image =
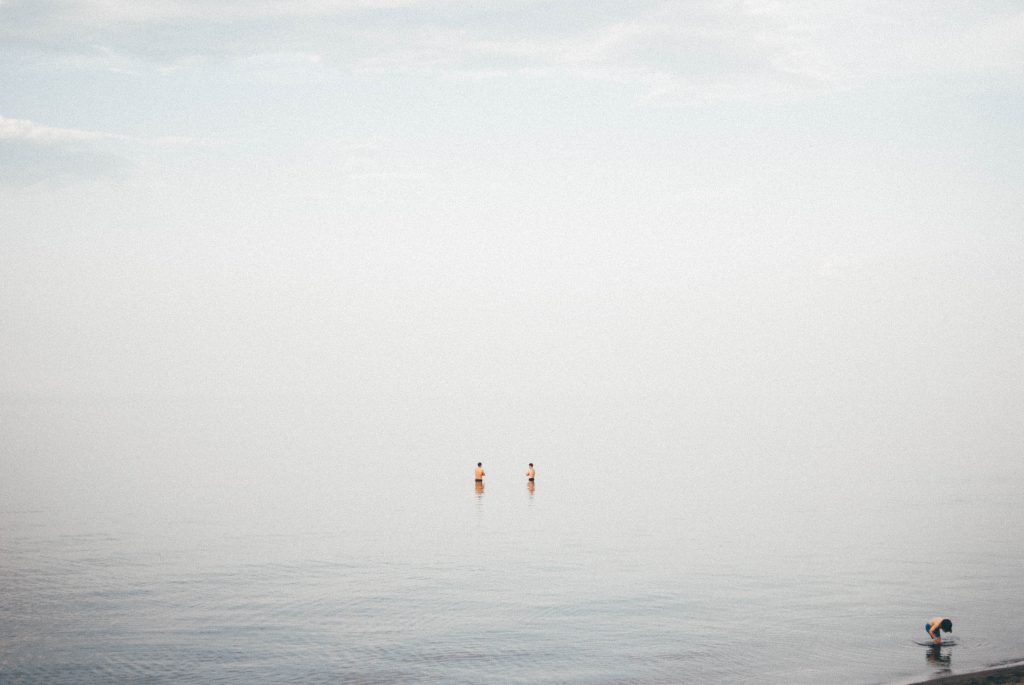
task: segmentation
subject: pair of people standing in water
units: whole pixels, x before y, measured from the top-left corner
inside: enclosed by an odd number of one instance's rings
[[[482,466],[482,462],[478,462],[475,472],[475,482],[482,485],[485,472]],[[534,482],[535,478],[535,471],[533,463],[529,463],[527,472],[526,473],[527,478],[530,483]]]

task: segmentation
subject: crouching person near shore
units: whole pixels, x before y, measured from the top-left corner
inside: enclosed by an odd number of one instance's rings
[[[940,645],[943,641],[939,633],[943,631],[947,633],[952,633],[952,623],[950,619],[942,617],[935,617],[925,624],[926,631],[933,640],[936,645]]]

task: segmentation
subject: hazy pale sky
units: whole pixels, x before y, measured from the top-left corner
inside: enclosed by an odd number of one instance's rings
[[[338,397],[415,430],[446,421],[518,429],[538,421],[608,430],[616,421],[657,430],[707,418],[754,427],[807,426],[823,434],[951,434],[951,424],[1019,446],[1024,393],[1024,7],[1018,2],[519,2],[102,0],[0,0],[0,386],[5,394]]]

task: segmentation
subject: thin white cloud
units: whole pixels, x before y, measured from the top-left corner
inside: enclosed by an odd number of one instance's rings
[[[296,51],[297,52],[263,52],[240,57],[233,61],[232,66],[242,78],[270,83],[295,83],[300,81],[317,80],[323,78],[326,74],[323,56],[317,53]]]
[[[765,26],[764,10],[749,17],[719,8],[696,11],[687,6],[682,11],[674,7],[641,14],[633,19],[598,25],[568,33],[505,35],[498,29],[471,31],[440,26],[399,32],[363,33],[364,41],[377,47],[372,54],[355,57],[350,64],[356,71],[380,74],[432,74],[443,78],[472,79],[524,77],[602,81],[633,88],[639,102],[743,99],[789,93],[804,93],[836,88],[848,80],[814,41],[821,38],[811,28],[788,24],[788,17],[772,20],[785,26]]]
[[[103,143],[128,143],[134,145],[162,148],[209,147],[215,145],[215,141],[197,139],[189,136],[167,135],[152,137],[139,137],[116,133],[66,128],[50,126],[27,120],[0,116],[0,142],[20,143],[30,145],[52,147],[68,146],[101,148]]]
[[[321,65],[323,61],[322,56],[314,53],[296,52],[274,52],[254,54],[239,60],[240,63],[261,67],[299,66],[314,65]]]
[[[977,73],[1016,77],[1024,68],[1024,12],[985,2],[937,9],[924,0],[893,3],[864,0],[823,3],[749,0],[651,4],[645,1],[606,16],[583,5],[561,11],[561,20],[546,22],[541,7],[529,0],[488,6],[456,0],[440,3],[421,0],[314,0],[298,3],[281,0],[205,2],[198,0],[69,0],[39,19],[34,13],[11,19],[12,36],[46,35],[54,50],[66,49],[110,61],[108,68],[131,69],[124,56],[155,60],[168,71],[226,61],[272,77],[293,73],[314,75],[335,70],[377,74],[409,74],[448,79],[539,78],[599,80],[629,88],[639,103],[739,100],[824,94],[907,76]],[[95,44],[75,43],[82,26],[93,27],[96,39],[109,47],[97,57]]]
[[[948,73],[1000,72],[1020,74],[1024,72],[1024,10],[1011,14],[981,17],[976,22],[965,25],[934,21],[931,30],[908,40],[901,53],[901,68],[905,73],[918,74],[941,70]]]
[[[1024,70],[1024,12],[1002,13],[984,7],[962,12],[937,13],[930,4],[846,3],[813,4],[765,1],[761,2],[672,4],[579,37],[578,44],[558,54],[557,64],[584,77],[632,83],[644,90],[644,101],[708,101],[784,97],[846,90],[908,74],[931,74],[944,79],[951,73],[987,74],[995,79],[1019,76]]]
[[[42,144],[52,144],[73,143],[107,141],[118,140],[122,141],[129,140],[128,136],[104,132],[65,128],[48,126],[27,120],[10,118],[0,116],[0,140],[24,141]]]
[[[290,17],[316,17],[338,15],[364,10],[403,8],[423,4],[426,0],[306,0],[300,3],[289,0],[224,0],[214,3],[203,0],[134,0],[128,3],[121,0],[72,0],[65,4],[66,14],[87,19],[95,23],[118,21],[138,24],[143,23],[185,20],[203,20],[276,19]]]

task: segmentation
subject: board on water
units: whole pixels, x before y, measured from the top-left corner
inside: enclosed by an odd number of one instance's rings
[[[939,647],[956,646],[957,642],[952,639],[944,639],[941,644],[936,644],[932,641],[924,641],[914,640],[915,643],[921,646],[932,647]]]

